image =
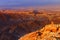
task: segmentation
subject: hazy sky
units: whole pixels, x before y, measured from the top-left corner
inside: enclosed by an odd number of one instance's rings
[[[0,7],[23,7],[36,6],[42,6],[51,5],[55,5],[60,4],[60,0],[0,0]]]

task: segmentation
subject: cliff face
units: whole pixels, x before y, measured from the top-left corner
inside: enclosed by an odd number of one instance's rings
[[[34,32],[32,32],[21,37],[19,40],[60,40],[60,24],[50,24],[48,25],[47,25],[41,29]]]
[[[36,31],[36,30],[39,30],[44,27],[45,25],[50,24],[50,22],[51,21],[50,18],[52,18],[52,21],[54,21],[54,23],[57,23],[57,22],[60,23],[60,21],[57,21],[60,20],[59,16],[58,16],[59,14],[56,17],[56,14],[48,14],[48,12],[45,12],[43,11],[43,12],[37,12],[37,14],[34,12],[33,11],[22,11],[22,12],[11,11],[9,10],[9,11],[3,10],[3,11],[0,11],[0,40],[18,40],[21,37],[23,36],[26,34]],[[56,18],[58,18],[56,19]],[[59,19],[57,20],[57,19]],[[35,14],[34,13],[35,13]],[[54,19],[53,19],[54,18]],[[55,20],[56,20],[56,21]],[[35,34],[34,35],[35,35]]]
[[[4,12],[0,12],[0,40],[16,40],[22,36],[26,34],[37,30],[41,28],[47,24],[51,23],[50,22],[48,18],[44,16],[39,16],[41,15],[37,16],[39,15],[35,16],[32,11],[32,14],[29,14],[29,11],[28,14],[25,14],[25,12],[23,13],[19,13],[21,14],[17,13],[8,12],[2,11]],[[31,13],[31,12],[30,11],[30,13]]]

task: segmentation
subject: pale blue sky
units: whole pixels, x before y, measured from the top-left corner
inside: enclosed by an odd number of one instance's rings
[[[60,4],[60,0],[0,0],[0,7],[23,7],[36,6],[42,6],[51,5],[55,5]]]

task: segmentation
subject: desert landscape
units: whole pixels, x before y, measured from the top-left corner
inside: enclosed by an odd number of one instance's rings
[[[60,31],[59,32],[60,28],[60,11],[48,10],[44,9],[40,10],[37,10],[33,9],[35,10],[31,9],[33,10],[29,9],[31,10],[28,9],[26,10],[0,10],[0,40],[60,40],[60,35],[59,37],[60,33],[59,35]]]
[[[0,40],[60,40],[60,0],[0,0]]]

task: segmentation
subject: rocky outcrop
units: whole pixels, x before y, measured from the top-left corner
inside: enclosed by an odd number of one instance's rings
[[[57,24],[51,24],[47,25],[41,29],[34,32],[32,32],[21,37],[19,40],[60,40],[60,26]]]

